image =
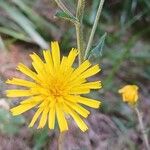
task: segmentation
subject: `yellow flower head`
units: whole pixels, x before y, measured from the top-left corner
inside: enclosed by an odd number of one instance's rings
[[[138,86],[134,85],[127,85],[125,86],[119,90],[119,93],[122,94],[123,100],[125,102],[126,102],[131,105],[135,105],[137,103],[138,97]]]
[[[68,124],[65,116],[70,116],[74,119],[78,126],[82,131],[86,131],[88,128],[84,121],[81,118],[81,116],[85,118],[91,113],[84,108],[81,104],[94,108],[98,108],[100,104],[99,101],[84,97],[79,94],[85,94],[89,93],[91,89],[97,89],[101,88],[101,81],[88,82],[87,79],[88,77],[92,76],[100,71],[99,65],[92,66],[88,60],[85,61],[76,69],[72,67],[74,61],[79,52],[75,49],[72,49],[67,57],[63,56],[61,60],[60,55],[60,51],[59,47],[58,42],[52,42],[51,45],[52,51],[48,50],[43,51],[44,61],[42,61],[40,57],[35,53],[30,55],[32,59],[32,64],[35,71],[30,70],[29,68],[24,65],[20,63],[17,68],[20,71],[30,77],[33,81],[29,81],[17,78],[13,78],[12,80],[7,80],[6,83],[11,84],[22,86],[28,88],[22,90],[18,89],[8,90],[6,92],[8,97],[29,97],[22,101],[21,101],[19,105],[11,109],[12,115],[19,115],[23,113],[36,106],[37,110],[34,115],[28,127],[32,127],[40,116],[41,116],[39,123],[38,128],[43,128],[47,122],[50,129],[54,129],[55,125],[55,121],[57,117],[57,119],[59,126],[61,132],[67,130],[68,130]]]

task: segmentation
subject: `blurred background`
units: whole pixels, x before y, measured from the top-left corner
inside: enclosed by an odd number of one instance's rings
[[[118,89],[127,84],[136,84],[140,87],[139,91],[140,95],[139,107],[143,114],[144,123],[147,128],[146,132],[150,135],[150,42],[150,0],[106,0],[98,26],[94,40],[93,47],[97,45],[101,37],[107,33],[105,40],[103,37],[104,46],[99,54],[97,51],[97,56],[92,56],[91,60],[94,63],[99,63],[102,69],[101,73],[94,77],[101,80],[103,84],[103,88],[98,91],[93,91],[90,96],[103,102],[100,109],[92,112],[90,116],[87,120],[90,130],[86,133],[81,133],[74,123],[70,126],[71,130],[66,134],[64,146],[66,150],[145,150],[141,134],[139,130],[138,121],[135,114],[127,105],[123,103],[118,93]],[[15,104],[16,100],[7,99],[4,91],[9,87],[5,83],[6,78],[19,77],[25,78],[22,74],[15,70],[18,63],[21,62],[31,67],[31,61],[28,55],[34,51],[40,54],[42,49],[48,49],[50,41],[58,40],[61,46],[62,54],[67,55],[69,51],[72,47],[76,47],[76,38],[75,29],[72,23],[60,19],[54,16],[59,10],[54,0],[0,0],[0,150],[49,150],[53,150],[57,149],[58,130],[50,131],[47,128],[38,130],[35,128],[27,128],[34,112],[28,112],[21,116],[13,117],[9,112],[9,108]],[[87,42],[94,20],[99,3],[99,0],[87,0],[86,5],[84,19],[84,39]],[[67,7],[75,14],[76,9],[77,0],[63,0]]]

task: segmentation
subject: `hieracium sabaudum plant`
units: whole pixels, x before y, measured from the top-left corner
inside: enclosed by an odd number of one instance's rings
[[[30,69],[25,65],[21,63],[18,65],[17,70],[18,70],[30,78],[32,80],[24,80],[19,78],[15,78],[7,80],[6,83],[21,86],[25,89],[11,89],[6,91],[8,97],[24,97],[24,100],[21,101],[19,105],[11,109],[12,115],[19,115],[33,108],[36,108],[36,111],[28,127],[32,127],[36,122],[39,118],[38,128],[43,128],[48,124],[49,129],[55,129],[56,118],[60,129],[60,136],[62,132],[68,130],[68,124],[67,117],[70,116],[72,117],[78,126],[84,133],[88,128],[87,124],[84,122],[83,118],[87,118],[90,113],[89,110],[85,109],[83,105],[95,108],[99,108],[100,104],[100,100],[95,100],[84,96],[81,94],[88,94],[93,89],[101,89],[101,81],[94,81],[90,82],[86,79],[96,74],[101,70],[99,65],[92,65],[88,59],[89,54],[90,55],[92,43],[93,39],[102,9],[103,8],[104,0],[101,0],[99,6],[97,13],[90,36],[88,42],[86,42],[83,36],[83,18],[85,6],[85,0],[78,0],[77,3],[76,13],[75,15],[71,13],[61,0],[55,0],[61,10],[61,11],[56,14],[57,17],[65,19],[72,22],[76,29],[77,49],[73,49],[70,51],[68,56],[61,57],[60,53],[60,48],[58,42],[51,42],[51,50],[43,50],[43,55],[44,59],[39,57],[38,55],[34,53],[30,55],[32,60],[32,64],[34,71]],[[78,67],[74,68],[73,65],[77,56],[78,58]]]
[[[61,49],[58,42],[54,40],[50,45],[50,49],[42,51],[42,58],[35,53],[30,55],[32,62],[32,69],[21,63],[17,66],[17,70],[26,75],[27,79],[16,78],[8,79],[5,83],[18,86],[18,89],[10,89],[6,91],[7,96],[11,98],[23,97],[23,100],[20,100],[18,105],[14,107],[9,111],[15,116],[24,113],[29,110],[34,109],[34,113],[28,127],[32,127],[36,124],[38,129],[48,127],[50,131],[55,129],[56,123],[57,122],[59,127],[58,148],[62,150],[63,148],[62,144],[65,140],[64,135],[69,129],[70,131],[69,124],[74,120],[76,124],[82,132],[88,131],[88,126],[84,120],[89,116],[90,112],[88,108],[99,108],[101,105],[101,101],[98,99],[92,99],[85,94],[90,94],[91,90],[97,90],[102,88],[101,81],[99,80],[93,81],[89,81],[88,78],[94,76],[102,70],[98,64],[92,64],[89,59],[94,55],[97,55],[97,51],[100,53],[103,47],[106,33],[101,37],[97,46],[92,49],[93,40],[99,20],[102,10],[104,4],[104,0],[100,0],[99,5],[91,31],[88,41],[83,35],[88,35],[84,29],[83,20],[86,0],[76,0],[77,4],[76,13],[74,14],[66,7],[62,0],[54,0],[57,4],[61,11],[56,13],[56,17],[72,22],[75,28],[76,32],[76,48],[72,48],[67,56],[61,56]],[[123,102],[127,103],[136,113],[139,121],[139,125],[143,136],[143,140],[145,143],[145,147],[150,150],[150,147],[148,141],[148,137],[146,133],[141,113],[138,108],[139,92],[138,94],[139,87],[136,85],[126,85],[118,91],[122,96]],[[77,67],[75,67],[75,61],[78,57]],[[74,118],[71,120],[70,117]]]

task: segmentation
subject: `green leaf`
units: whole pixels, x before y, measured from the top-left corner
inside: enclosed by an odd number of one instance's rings
[[[74,24],[78,24],[79,22],[75,17],[70,15],[65,12],[61,11],[58,12],[54,15],[59,18],[67,20],[73,22]]]
[[[121,120],[116,117],[112,117],[113,122],[117,125],[118,129],[122,132],[126,132],[127,130],[126,126],[124,124]]]
[[[100,58],[98,57],[102,56],[102,52],[104,45],[107,34],[108,33],[104,33],[104,34],[100,39],[96,47],[92,49],[89,53],[87,57],[89,58],[87,59],[96,58]]]
[[[35,132],[34,137],[34,146],[33,150],[41,150],[43,146],[44,146],[47,141],[48,138],[49,140],[48,135],[48,128],[46,127],[42,129]]]
[[[46,21],[46,19],[45,19],[41,16],[39,14],[26,4],[26,1],[24,2],[25,1],[15,0],[12,2],[14,3],[27,15],[29,19],[33,21],[39,29],[49,31],[53,34],[57,32],[59,29],[55,26],[57,25],[55,25],[50,22]]]
[[[36,43],[42,48],[48,49],[47,48],[49,47],[47,43],[43,38],[35,29],[36,28],[34,24],[22,13],[16,8],[11,6],[5,2],[4,1],[0,1],[0,7],[2,7],[8,14],[12,19],[13,20],[29,35],[35,43]]]
[[[4,51],[5,50],[7,50],[5,46],[5,44],[2,38],[1,37],[0,35],[0,49]]]
[[[0,27],[0,33],[2,33],[10,36],[16,39],[17,39],[28,42],[32,42],[32,39],[27,37],[26,35],[22,33],[8,28],[2,27]]]
[[[13,117],[8,111],[4,109],[0,109],[0,131],[3,133],[11,135],[18,133],[19,131],[20,126],[24,124],[25,122],[25,120],[23,116]]]

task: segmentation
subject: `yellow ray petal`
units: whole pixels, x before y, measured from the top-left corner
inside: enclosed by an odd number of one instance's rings
[[[76,57],[78,54],[79,53],[77,49],[72,48],[72,49],[69,54],[68,57],[67,61],[68,67],[71,67],[73,63],[74,62]]]
[[[44,58],[47,64],[51,67],[53,67],[53,62],[52,57],[50,51],[51,50],[44,50],[43,52]]]
[[[45,70],[45,64],[40,58],[37,54],[33,53],[35,54],[30,55],[30,56],[32,59],[33,60],[32,65],[38,74],[39,75],[37,75],[39,79],[41,79],[42,82],[45,82],[46,77],[47,79],[47,74]]]
[[[48,118],[49,116],[48,121],[48,125],[50,129],[54,129],[55,125],[55,117],[56,119],[55,113],[56,109],[55,111],[55,107],[51,107],[49,113],[49,114]]]
[[[47,71],[48,68],[48,70],[52,76],[53,72],[53,66],[54,68],[53,63],[52,57],[50,51],[51,50],[45,50],[47,51],[43,51],[44,58],[46,62],[45,67]]]
[[[31,97],[27,99],[20,102],[22,104],[28,104],[37,103],[37,104],[41,102],[43,99],[43,97],[41,96],[35,96]]]
[[[88,88],[81,87],[78,87],[70,89],[70,94],[88,94],[90,91],[90,89]]]
[[[72,116],[79,128],[84,132],[88,129],[88,127],[84,122],[79,116],[79,115],[72,110],[66,105],[64,105],[65,111]]]
[[[42,113],[43,109],[44,108],[39,108],[34,115],[29,125],[29,127],[33,127],[33,126],[40,115]]]
[[[126,98],[124,97],[126,97],[124,93],[122,96],[123,96],[123,101],[126,102]]]
[[[69,93],[77,94],[79,93],[77,93],[79,90],[80,93],[79,94],[84,94],[85,92],[85,94],[90,92],[90,89],[100,89],[101,88],[101,84],[100,81],[95,81],[97,82],[92,82],[80,84],[81,83],[77,84],[77,82],[75,85],[75,83],[70,86],[70,90],[71,92]]]
[[[94,75],[100,71],[100,69],[98,65],[96,65],[92,67],[87,70],[80,75],[79,78],[87,78],[93,75]]]
[[[84,83],[77,87],[80,87],[92,89],[100,89],[102,86],[100,81],[94,81],[96,82],[92,82]]]
[[[124,92],[124,88],[121,89],[117,92],[122,93]]]
[[[88,88],[94,89],[98,89],[102,87],[101,81],[94,81],[96,82],[91,82],[83,84],[83,86],[90,87]]]
[[[65,72],[64,69],[66,70],[67,64],[67,57],[63,56],[60,66],[60,70],[64,72]]]
[[[28,68],[28,67],[21,63],[20,62],[17,68],[17,70],[18,70],[30,77],[35,80],[38,80],[37,75],[37,74]]]
[[[70,67],[68,69],[67,67],[63,69],[62,70],[63,74],[62,72],[62,77],[66,84],[68,84],[69,81],[70,83],[70,78],[72,73],[74,70],[74,69]],[[71,83],[72,83],[72,82],[71,81]]]
[[[60,66],[60,70],[58,70],[58,74],[62,74],[61,75],[60,77],[62,81],[62,78],[65,82],[66,84],[68,80],[74,69],[68,66],[68,62],[67,57],[63,56]]]
[[[44,108],[39,124],[38,129],[41,128],[43,128],[45,125],[47,121],[48,111],[48,107]]]
[[[73,79],[75,78],[83,72],[88,69],[91,65],[89,61],[87,60],[85,61],[72,73],[71,80],[75,80]]]
[[[79,96],[71,96],[70,97],[72,100],[76,100],[77,102],[85,105],[93,108],[99,108],[99,107],[101,103],[102,102],[92,99]]]
[[[86,118],[87,118],[87,117],[90,113],[90,112],[78,104],[73,103],[69,102],[66,101],[65,103],[71,108],[81,115],[82,116]]]
[[[49,108],[49,103],[51,102],[49,101],[50,100],[50,97],[46,97],[44,96],[45,97],[41,104],[38,106],[40,109],[42,107],[45,109],[45,108]],[[43,95],[42,95],[43,96]]]
[[[58,42],[51,42],[52,53],[51,51],[54,65],[55,68],[58,68],[60,64],[60,50]]]
[[[40,76],[46,76],[45,73],[45,65],[43,63],[43,66],[39,66],[39,64],[35,62],[32,62],[32,65],[38,74],[38,76],[42,77]]]
[[[15,107],[11,109],[12,114],[15,116],[15,115],[19,115],[27,111],[37,105],[36,103],[31,103],[33,104],[22,104]]]
[[[135,101],[136,103],[139,97],[138,95],[135,95]]]
[[[79,86],[87,81],[86,79],[81,79],[77,78],[72,81],[68,81],[70,80],[70,77],[66,78],[64,77],[66,85],[66,90],[71,92],[74,87],[76,92],[77,87],[79,87]],[[81,92],[85,91],[85,94],[89,92],[89,88],[87,92],[87,87],[86,89],[82,90],[84,89],[78,89],[81,90],[83,91]],[[67,75],[66,74],[66,76],[67,76]],[[68,93],[69,93],[69,92],[68,91]]]
[[[30,91],[32,90],[6,90],[6,93],[7,97],[18,97],[27,96],[31,96],[36,95]]]
[[[28,87],[32,87],[36,86],[36,84],[30,81],[25,80],[17,78],[14,78],[11,80],[8,79],[6,82],[6,83],[11,84],[23,86]]]
[[[64,111],[63,113],[62,109],[58,103],[56,105],[56,113],[59,126],[61,132],[68,130],[68,125],[66,119],[64,115]]]
[[[72,95],[66,95],[64,98],[64,99],[74,103],[77,103],[77,99],[73,98],[72,99]]]
[[[48,96],[49,94],[49,90],[48,89],[41,86],[37,86],[37,87],[31,89],[33,92],[34,93],[43,95]]]
[[[85,79],[77,78],[72,81],[68,82],[68,83],[70,87],[70,88],[81,85],[81,84],[86,82],[88,80]]]
[[[33,62],[35,62],[39,68],[43,68],[44,64],[44,63],[39,56],[35,53],[34,53],[29,56],[32,58]],[[35,67],[35,69],[36,69],[36,68]]]

